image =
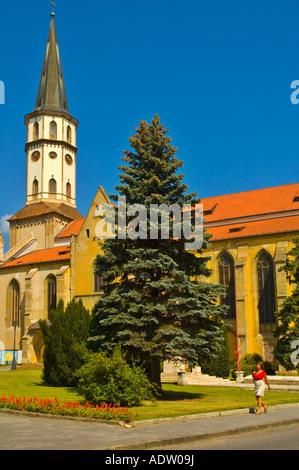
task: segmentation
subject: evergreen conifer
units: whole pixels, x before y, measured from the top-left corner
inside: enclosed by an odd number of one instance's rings
[[[89,346],[94,350],[102,348],[112,351],[117,344],[121,344],[122,349],[135,360],[142,362],[147,366],[150,380],[161,388],[160,374],[163,361],[167,360],[198,364],[202,358],[208,358],[218,351],[219,343],[223,340],[222,327],[226,307],[219,304],[219,298],[224,292],[223,287],[207,281],[211,273],[207,266],[208,258],[202,254],[202,250],[186,251],[185,246],[186,240],[183,235],[180,239],[171,236],[167,240],[160,236],[153,240],[150,235],[150,223],[146,228],[147,237],[133,239],[127,235],[122,239],[118,238],[105,240],[102,245],[104,255],[98,255],[96,263],[96,272],[108,283],[100,300],[94,308]],[[182,181],[185,176],[176,173],[184,165],[176,156],[177,149],[173,146],[167,130],[160,122],[160,118],[157,114],[150,124],[142,121],[130,141],[131,151],[124,151],[124,165],[120,166],[120,184],[116,189],[121,196],[126,198],[127,205],[139,204],[146,208],[148,215],[152,204],[165,204],[169,207],[173,204],[194,206],[200,202],[196,194],[185,194],[188,188]],[[204,231],[202,248],[208,248],[210,235]],[[138,226],[135,213],[127,222]],[[159,234],[162,234],[163,224],[161,217],[158,223]],[[195,227],[195,216],[192,210],[192,226]],[[112,195],[111,199],[117,203],[118,195]],[[170,218],[170,236],[174,220]],[[119,208],[115,210],[118,216]]]

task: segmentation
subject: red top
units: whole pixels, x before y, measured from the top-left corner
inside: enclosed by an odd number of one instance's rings
[[[263,370],[262,370],[258,372],[254,372],[253,376],[256,381],[263,380],[263,379],[266,375],[266,372]]]

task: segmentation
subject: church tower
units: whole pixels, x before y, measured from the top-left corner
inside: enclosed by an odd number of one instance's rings
[[[76,207],[76,133],[79,122],[70,115],[68,105],[55,25],[55,13],[51,11],[51,22],[43,64],[36,104],[33,112],[27,115],[25,121],[27,128],[27,139],[26,150],[28,162],[27,167],[27,197],[26,204],[31,204],[40,201],[63,203]]]
[[[55,14],[52,7],[50,25],[38,92],[34,110],[24,118],[27,129],[27,142],[25,148],[27,159],[27,175],[26,206],[9,220],[10,224],[10,251],[17,245],[19,246],[30,239],[34,240],[36,249],[45,249],[54,247],[54,238],[69,222],[83,218],[76,208],[76,158],[77,154],[76,137],[78,121],[70,115],[55,25]]]

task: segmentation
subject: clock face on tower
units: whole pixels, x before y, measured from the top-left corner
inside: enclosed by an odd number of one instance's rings
[[[38,162],[40,158],[40,153],[39,151],[35,151],[34,153],[33,151],[31,158],[32,162]]]
[[[73,158],[69,155],[67,154],[65,157],[66,164],[67,163],[70,167],[73,163]]]

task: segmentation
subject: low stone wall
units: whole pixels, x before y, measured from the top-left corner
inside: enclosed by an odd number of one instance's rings
[[[299,389],[299,376],[272,376],[268,375],[268,380],[270,385],[297,385]],[[253,382],[252,376],[248,376],[244,378],[244,383],[247,384],[252,384]]]

